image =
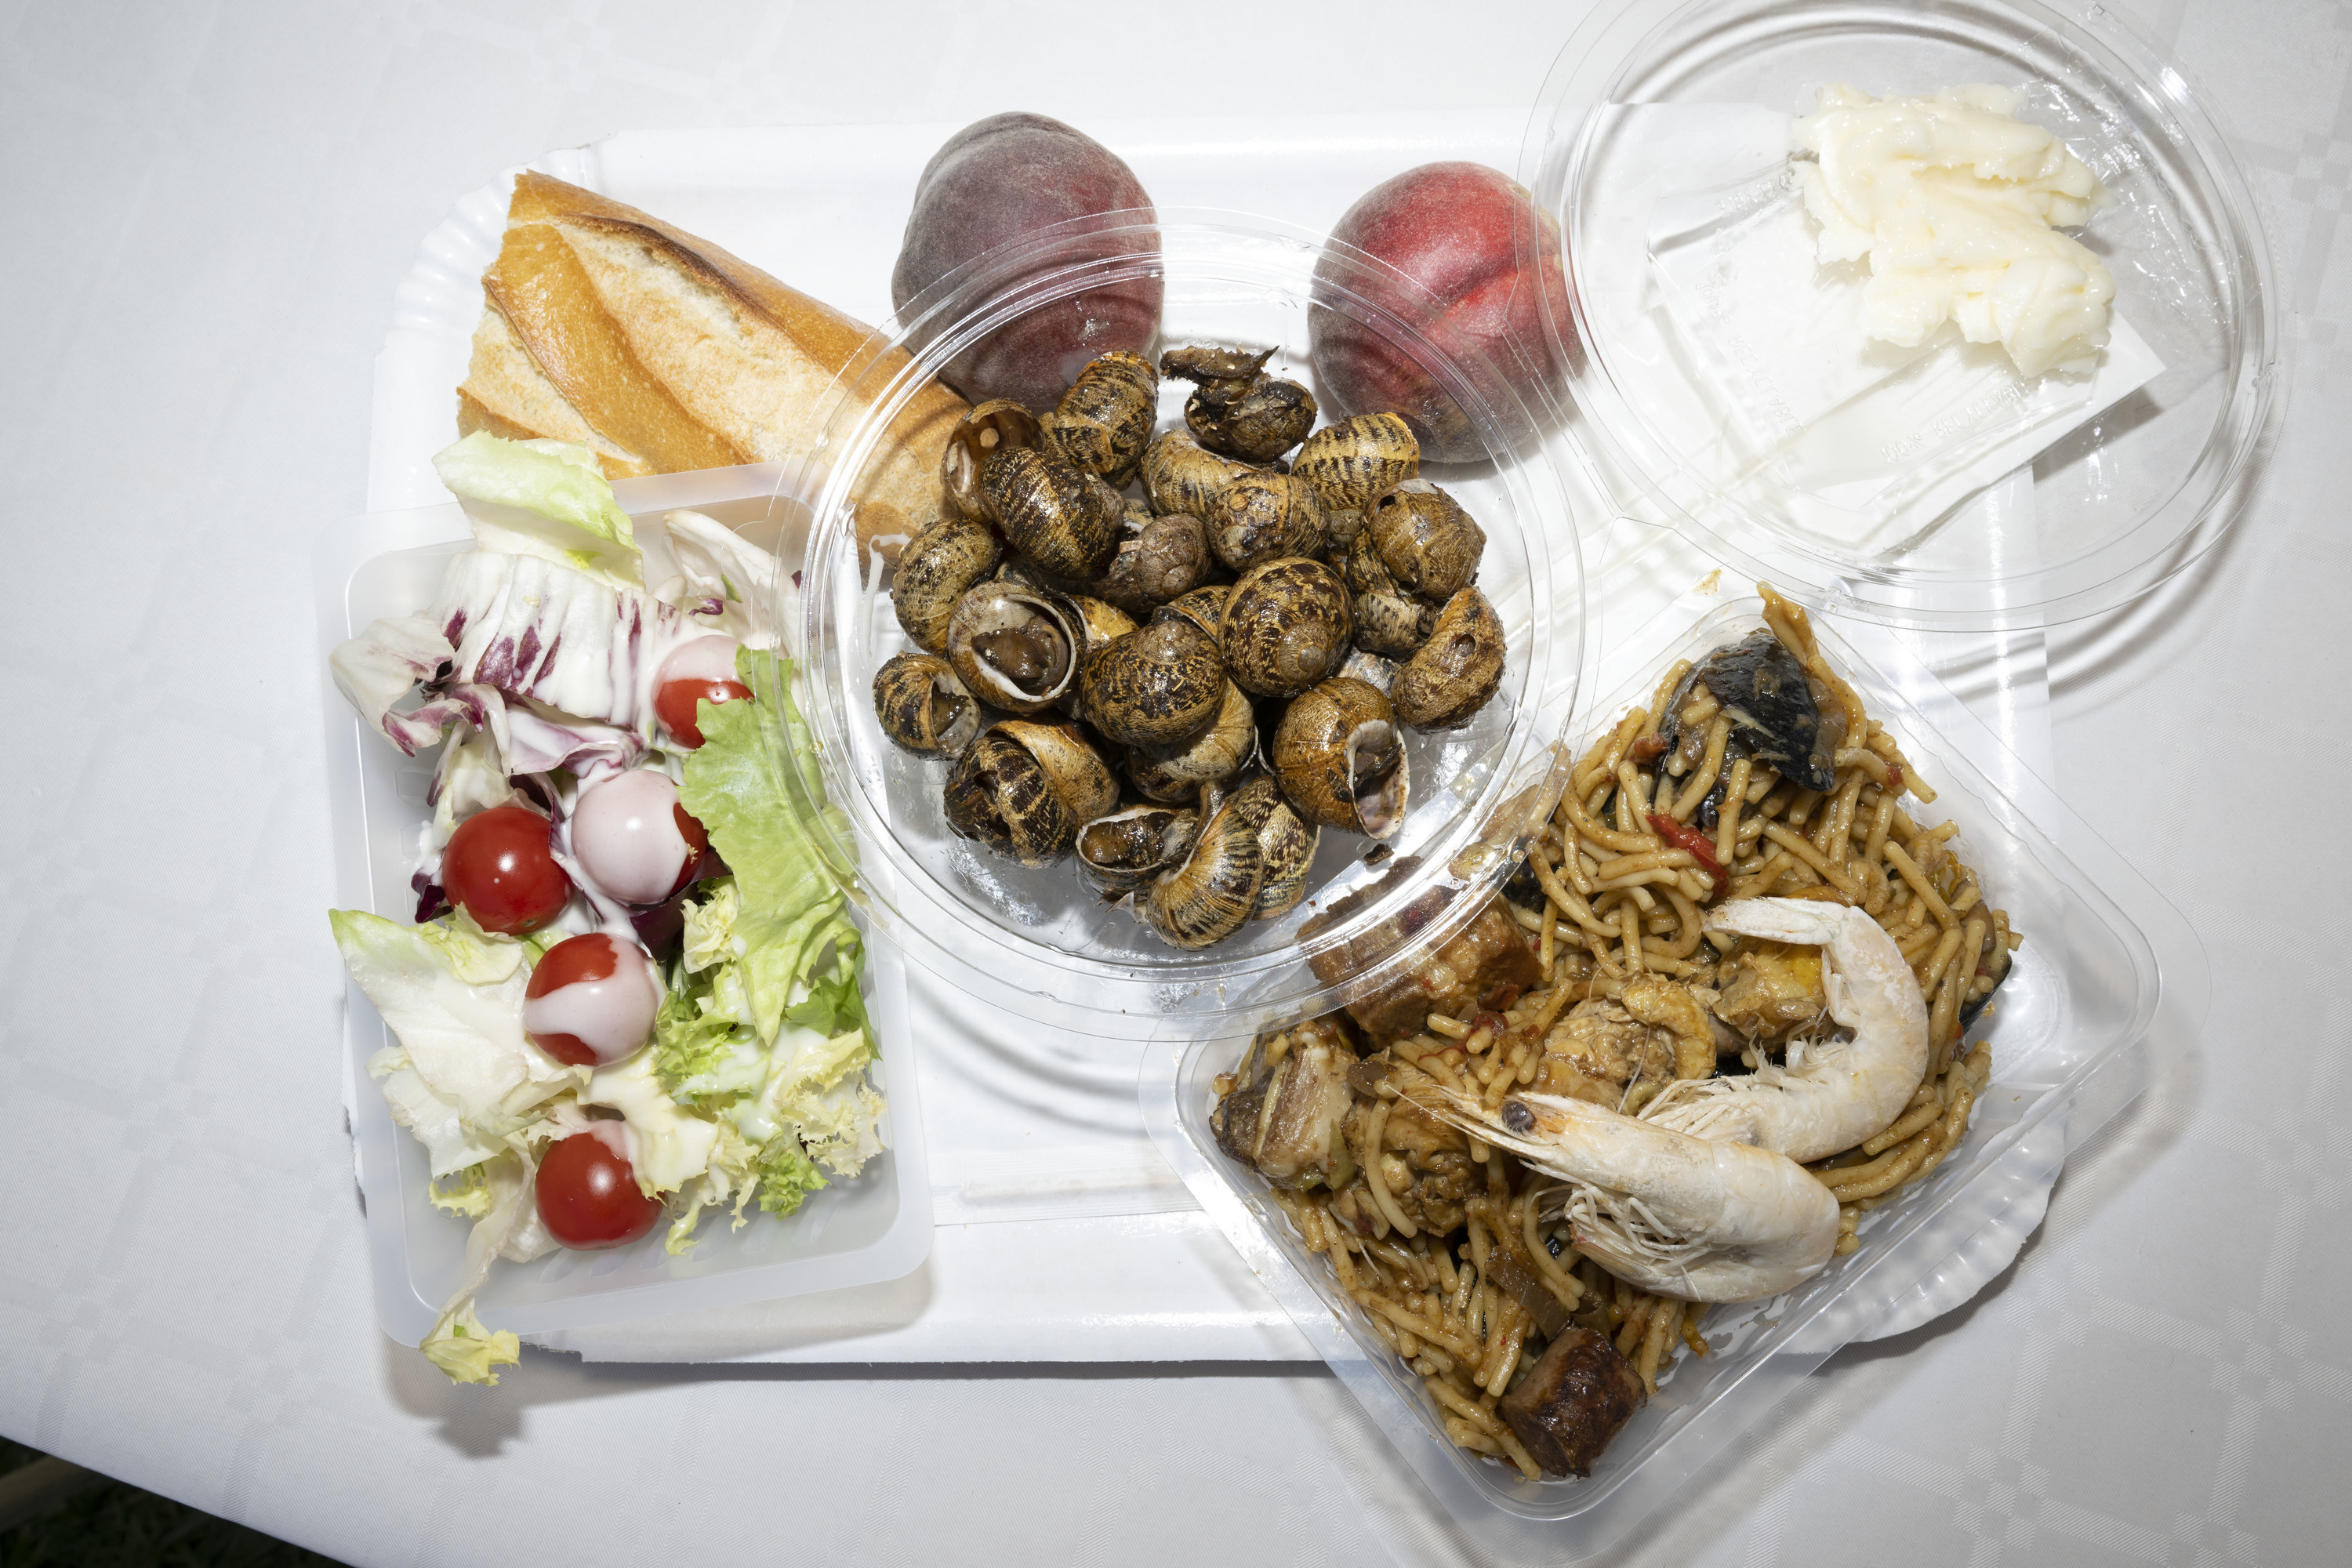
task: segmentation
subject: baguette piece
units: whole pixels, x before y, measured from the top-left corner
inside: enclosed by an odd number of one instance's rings
[[[845,368],[873,386],[871,330],[709,243],[626,205],[548,176],[527,171],[517,179],[500,255],[482,277],[486,307],[474,338],[467,377],[457,391],[458,432],[563,439],[590,447],[609,479],[796,458],[809,451],[836,376]],[[921,388],[890,425],[890,440],[876,449],[857,498],[857,538],[912,534],[940,520],[941,449],[968,405],[935,382]]]

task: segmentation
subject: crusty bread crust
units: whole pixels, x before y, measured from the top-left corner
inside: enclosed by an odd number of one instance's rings
[[[486,307],[458,401],[459,427],[583,442],[596,451],[608,478],[799,458],[810,449],[837,374],[870,351],[872,329],[786,286],[723,249],[621,203],[529,171],[518,178],[500,257],[484,275]],[[938,520],[940,454],[967,405],[936,382],[918,392],[889,426],[895,445],[877,451],[857,497],[859,536],[917,531]]]

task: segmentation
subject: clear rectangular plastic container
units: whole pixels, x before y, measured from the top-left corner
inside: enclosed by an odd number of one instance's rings
[[[902,1278],[927,1258],[932,1233],[923,1124],[908,1034],[904,967],[887,942],[868,942],[864,993],[883,1061],[877,1076],[889,1105],[881,1128],[887,1151],[853,1181],[835,1180],[784,1221],[754,1212],[738,1232],[720,1215],[707,1218],[687,1255],[667,1255],[661,1226],[634,1246],[594,1254],[561,1249],[530,1264],[499,1263],[477,1300],[485,1323],[524,1335],[768,1300]],[[472,542],[464,511],[455,504],[349,519],[322,531],[314,552],[320,639],[317,659],[336,852],[335,904],[407,921],[415,907],[408,879],[433,769],[430,756],[411,759],[364,728],[328,677],[328,651],[376,618],[411,614],[430,603],[446,562]],[[392,1339],[415,1346],[430,1329],[461,1270],[469,1220],[440,1213],[428,1203],[425,1151],[394,1121],[363,1063],[392,1037],[356,984],[346,984],[344,1108],[365,1215],[378,1319]],[[765,543],[778,478],[772,467],[750,467],[616,482],[615,496],[633,516],[692,506]]]
[[[1994,1073],[1962,1147],[1927,1182],[1862,1219],[1860,1247],[1796,1290],[1767,1301],[1717,1307],[1703,1324],[1711,1354],[1680,1359],[1587,1479],[1525,1480],[1507,1466],[1463,1451],[1447,1439],[1417,1378],[1382,1344],[1321,1258],[1307,1253],[1259,1177],[1220,1152],[1209,1124],[1214,1076],[1234,1068],[1255,1031],[1296,1021],[1271,1010],[1213,1038],[1163,1039],[1146,1057],[1139,1088],[1147,1125],[1161,1152],[1411,1467],[1464,1531],[1502,1561],[1576,1561],[1602,1549],[1653,1510],[1834,1350],[1901,1307],[1949,1310],[1989,1279],[1979,1238],[2034,1223],[2063,1155],[2105,1124],[2146,1086],[2150,1063],[2142,1047],[2175,968],[2202,994],[2202,951],[2180,917],[2047,790],[2034,789],[2029,805],[1994,786],[2000,746],[1891,637],[1865,631],[1872,656],[1817,619],[1822,647],[1939,795],[1918,819],[1960,823],[1959,849],[2025,938],[2011,975],[1969,1037],[1990,1042]],[[1760,599],[1682,602],[1613,651],[1605,695],[1580,716],[1574,744],[1580,755],[1627,707],[1648,701],[1659,672],[1675,658],[1696,658],[1760,626]]]

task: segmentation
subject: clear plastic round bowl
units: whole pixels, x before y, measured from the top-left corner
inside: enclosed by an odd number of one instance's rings
[[[1141,1039],[1164,1029],[1171,1016],[1213,1021],[1243,1005],[1294,1005],[1299,1014],[1327,1010],[1399,956],[1424,951],[1466,921],[1517,862],[1556,795],[1586,637],[1581,566],[1565,486],[1537,438],[1507,436],[1539,427],[1525,407],[1496,408],[1485,367],[1449,358],[1373,299],[1397,300],[1412,288],[1378,261],[1307,232],[1235,215],[1114,215],[1040,232],[965,264],[879,328],[871,350],[843,374],[842,395],[804,469],[785,480],[785,510],[809,509],[781,534],[803,588],[786,650],[802,662],[802,697],[826,800],[824,839],[876,925],[908,955],[959,988],[1021,1015],[1090,1034]],[[1412,791],[1403,827],[1384,854],[1355,834],[1325,830],[1302,906],[1201,951],[1179,951],[1082,882],[1072,860],[1029,869],[955,836],[944,823],[941,793],[950,764],[908,754],[881,736],[871,699],[875,670],[908,645],[889,604],[886,567],[861,575],[852,522],[859,483],[894,416],[941,367],[1004,322],[1088,289],[1157,275],[1165,286],[1160,347],[1205,341],[1276,350],[1270,368],[1312,384],[1307,353],[1309,307],[1344,312],[1430,372],[1482,435],[1489,460],[1423,469],[1466,507],[1488,535],[1478,583],[1505,623],[1508,649],[1501,691],[1463,731],[1407,734]],[[1163,384],[1157,429],[1181,428],[1184,384]],[[1336,410],[1317,386],[1323,423],[1360,410]],[[1325,981],[1307,961],[1327,954]],[[1350,954],[1344,976],[1329,960]]]
[[[2086,0],[1701,0],[1685,5],[1604,0],[1559,56],[1530,127],[1519,176],[1559,220],[1569,257],[1570,319],[1547,321],[1566,358],[1583,443],[1623,510],[1680,530],[1718,558],[1839,612],[1919,628],[1991,629],[2053,624],[2112,608],[2156,587],[2201,557],[2237,518],[2281,410],[2281,301],[2252,191],[2208,109],[2180,72],[2111,9]],[[1863,447],[1864,473],[1907,468],[1920,503],[1877,529],[1821,525],[1823,461],[1790,465],[1778,456],[1816,435],[1828,416],[1759,390],[1790,356],[1771,354],[1775,327],[1748,332],[1733,317],[1752,298],[1721,286],[1772,189],[1765,134],[1726,105],[1803,115],[1820,87],[1841,82],[1883,96],[1978,82],[2027,89],[2021,116],[2061,135],[2114,197],[2081,237],[2116,275],[2115,308],[2163,362],[2160,373],[2083,424],[2060,423],[2027,463],[1989,434],[1969,460],[1979,425],[1924,418],[1897,441]],[[1955,507],[1940,499],[2001,468],[2004,454],[2022,466]],[[1733,426],[1748,433],[1730,456],[1714,437]],[[1998,425],[1979,405],[1967,419]]]

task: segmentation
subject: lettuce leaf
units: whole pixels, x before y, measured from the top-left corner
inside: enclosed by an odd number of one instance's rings
[[[772,1139],[762,1147],[757,1167],[759,1204],[763,1212],[781,1216],[796,1214],[809,1194],[825,1186],[825,1179],[792,1135],[782,1134]]]
[[[438,453],[432,461],[443,483],[464,502],[480,545],[506,554],[534,555],[613,583],[639,585],[642,573],[631,520],[619,506],[593,454],[584,447],[546,439],[509,440],[479,430]]]

